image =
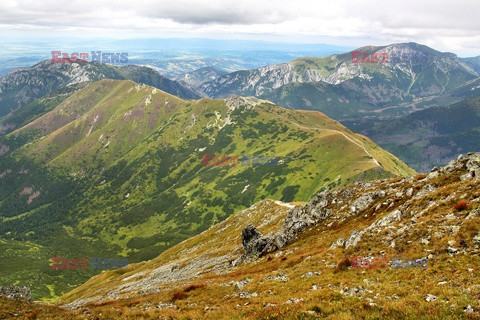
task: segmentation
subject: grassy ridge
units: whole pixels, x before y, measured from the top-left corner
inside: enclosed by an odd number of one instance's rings
[[[299,111],[282,108],[262,100],[237,98],[226,100],[203,99],[195,101],[183,100],[154,88],[129,81],[101,80],[75,93],[50,112],[4,138],[1,142],[11,148],[0,164],[0,236],[11,241],[29,241],[44,248],[49,255],[70,258],[87,258],[91,256],[126,257],[133,262],[152,258],[174,245],[206,229],[237,211],[265,198],[287,201],[305,201],[318,191],[348,184],[356,180],[412,174],[412,170],[392,155],[382,150],[365,137],[357,135],[319,112]],[[201,154],[226,155],[277,155],[281,160],[277,166],[221,166],[205,167],[201,165]],[[34,293],[35,297],[51,297],[67,290],[69,285],[78,284],[83,274],[70,278],[66,276],[63,286],[56,286],[53,292],[41,284],[50,283],[45,263],[40,269]],[[2,280],[6,283],[29,278],[14,268],[2,271]]]

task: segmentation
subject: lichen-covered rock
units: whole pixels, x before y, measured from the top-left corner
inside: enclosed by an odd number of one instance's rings
[[[370,206],[370,205],[374,200],[374,199],[371,194],[366,194],[361,196],[356,200],[355,201],[353,205],[353,206],[357,209],[355,210],[360,212],[364,210]]]
[[[30,288],[25,286],[21,286],[9,285],[11,286],[4,287],[0,287],[0,296],[4,296],[10,299],[23,299],[28,301],[32,301],[31,292],[30,293]]]
[[[363,233],[362,231],[354,230],[345,242],[345,244],[344,245],[347,250],[350,246],[356,246],[357,244],[360,240]]]
[[[476,247],[479,248],[480,248],[480,230],[479,233],[475,236],[473,238],[473,242],[474,242]]]

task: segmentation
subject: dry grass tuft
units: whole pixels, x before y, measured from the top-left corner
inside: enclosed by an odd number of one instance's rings
[[[454,208],[456,211],[460,211],[464,210],[468,208],[468,204],[467,204],[466,200],[462,200],[460,201],[456,204],[455,204]]]
[[[188,295],[184,292],[180,291],[173,293],[171,300],[173,302],[179,300],[185,299]]]
[[[187,293],[194,290],[202,288],[204,288],[207,286],[204,284],[193,284],[187,287],[183,290],[186,294]]]
[[[419,175],[418,173],[415,177],[415,179],[418,180],[416,181],[421,180],[427,177],[427,174],[421,173]]]
[[[351,266],[351,262],[349,258],[344,258],[338,263],[334,271],[335,273],[346,270],[347,268]]]

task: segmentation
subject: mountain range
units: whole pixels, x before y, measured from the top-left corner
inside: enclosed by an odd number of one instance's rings
[[[353,63],[351,52],[319,58],[315,57],[301,58],[288,63],[229,73],[216,67],[206,67],[186,73],[176,78],[177,82],[168,81],[154,70],[135,66],[122,67],[96,65],[72,69],[72,65],[57,66],[44,63],[22,71],[20,79],[28,79],[25,83],[19,81],[17,73],[3,79],[5,83],[15,82],[19,87],[12,87],[13,92],[28,83],[39,82],[42,88],[50,88],[47,79],[68,75],[69,83],[61,85],[53,92],[46,93],[39,89],[23,95],[23,100],[33,101],[0,118],[0,131],[5,133],[24,125],[52,109],[76,89],[86,83],[77,79],[86,79],[82,75],[86,72],[92,80],[101,78],[130,79],[148,84],[184,98],[195,98],[201,95],[213,98],[225,97],[231,94],[254,95],[293,109],[309,109],[320,110],[349,128],[373,138],[376,143],[396,155],[414,169],[420,171],[444,164],[458,153],[480,148],[475,139],[464,140],[443,132],[442,139],[456,141],[449,147],[437,141],[434,147],[429,141],[413,143],[418,140],[418,130],[405,130],[400,140],[394,142],[400,135],[389,129],[391,119],[403,118],[394,121],[413,121],[417,123],[415,116],[431,118],[439,107],[448,106],[480,96],[479,57],[459,58],[451,53],[443,53],[417,43],[402,43],[378,47],[366,46],[353,51],[370,54],[390,54],[390,63]],[[449,113],[459,118],[455,122],[461,121],[462,113]],[[470,120],[474,133],[479,126]],[[0,97],[4,101],[10,100],[8,90],[5,98]],[[12,109],[12,103],[5,103],[7,110]],[[438,137],[437,133],[430,133],[428,140],[432,136]],[[375,133],[373,128],[383,128]],[[411,144],[406,147],[404,140]],[[22,105],[19,100],[14,105]],[[415,113],[424,109],[425,113]],[[41,95],[41,99],[32,100]]]
[[[441,139],[454,142],[446,151],[444,143],[441,147],[438,141],[432,146],[428,140],[434,136],[440,138],[437,133],[430,133],[424,137],[418,136],[419,130],[403,130],[401,140],[394,141],[399,135],[390,128],[391,121],[399,122],[420,123],[424,117],[433,118],[437,115],[439,108],[449,106],[450,110],[455,109],[454,103],[469,104],[468,100],[480,96],[480,57],[460,58],[452,53],[440,52],[426,46],[414,43],[401,43],[384,46],[368,46],[359,48],[354,51],[372,55],[388,54],[390,61],[386,63],[363,63],[353,62],[353,52],[332,55],[320,58],[316,57],[302,58],[286,63],[230,73],[192,86],[202,94],[211,97],[225,97],[232,94],[253,95],[293,109],[319,110],[353,130],[358,131],[372,138],[379,145],[398,156],[409,165],[417,170],[429,170],[432,166],[445,164],[459,153],[479,149],[478,139],[459,139],[456,132],[442,132]],[[461,122],[463,117],[461,112],[455,113],[448,114],[455,117],[457,122]],[[479,121],[469,121],[474,132],[480,127]],[[425,140],[412,146],[405,147],[404,142],[410,143],[419,139]]]
[[[437,263],[429,275],[446,272],[442,259],[463,256],[451,264],[457,267],[474,264],[477,241],[479,155],[471,153],[427,174],[415,174],[415,170],[429,172],[432,166],[442,166],[461,153],[480,150],[480,57],[462,58],[411,42],[378,47],[367,46],[356,50],[371,55],[383,53],[402,58],[385,63],[355,63],[350,52],[323,57],[306,57],[286,63],[230,73],[216,67],[205,67],[168,79],[151,68],[131,65],[122,67],[103,64],[53,64],[46,60],[29,68],[15,70],[0,80],[0,287],[18,283],[30,286],[34,299],[58,300],[69,308],[84,308],[90,314],[134,316],[137,311],[172,316],[179,311],[185,318],[220,317],[228,314],[240,318],[313,317],[331,315],[344,296],[360,298],[355,303],[372,314],[396,318],[398,304],[388,309],[377,308],[377,301],[398,300],[398,296],[386,288],[388,282],[407,278],[390,273],[360,283],[350,270],[347,257],[358,254],[364,257],[395,255],[426,257]],[[108,272],[90,269],[52,270],[52,257],[93,259],[99,257],[129,260],[129,268]],[[455,307],[437,310],[434,315],[441,318],[471,302],[477,290],[472,286],[471,296],[464,298],[435,289],[427,295],[455,301]],[[417,288],[414,281],[434,283],[417,272],[402,289],[401,302],[413,315],[416,309],[408,304],[420,298],[409,292],[414,288],[424,296],[428,292]],[[245,163],[245,158],[276,159],[273,163]],[[45,307],[55,316],[80,316]],[[314,301],[325,298],[332,303],[319,307]],[[378,283],[382,289],[372,296],[372,283]],[[353,309],[341,307],[341,313],[350,314]],[[467,273],[458,273],[468,286]],[[275,303],[281,300],[293,308]],[[0,299],[7,309],[12,305]]]
[[[451,53],[443,53],[417,43],[404,43],[378,47],[368,46],[355,49],[368,55],[386,53],[391,57],[389,63],[354,63],[350,52],[321,58],[313,57],[302,58],[287,63],[231,73],[202,84],[199,89],[210,97],[224,97],[231,94],[252,95],[271,100],[282,105],[297,109],[313,109],[321,111],[338,120],[374,114],[378,116],[385,115],[403,114],[415,107],[420,108],[433,98],[447,93],[466,83],[479,77],[478,68],[475,62],[478,58],[462,59]],[[387,110],[381,110],[386,106],[391,107]]]
[[[103,79],[126,79],[149,85],[186,99],[194,99],[200,97],[196,92],[180,84],[161,75],[151,68],[133,65],[120,66],[97,63],[52,63],[48,60],[39,63],[29,68],[22,68],[11,71],[8,75],[0,79],[0,134],[5,133],[24,125],[41,115],[51,110],[70,94],[76,90],[90,83]]]

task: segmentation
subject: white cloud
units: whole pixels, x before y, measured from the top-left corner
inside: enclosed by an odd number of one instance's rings
[[[0,4],[0,32],[11,31],[17,35],[37,33],[43,35],[76,33],[85,36],[114,36],[118,37],[151,36],[221,37],[266,39],[283,39],[287,41],[326,41],[344,45],[388,44],[395,42],[413,41],[426,44],[440,50],[480,55],[480,20],[478,16],[480,5],[479,0],[444,1],[438,0],[410,0],[394,1],[366,0],[358,1],[336,0],[321,1],[309,0],[175,0],[140,0],[130,1],[74,0],[66,2],[55,0],[3,0]]]

